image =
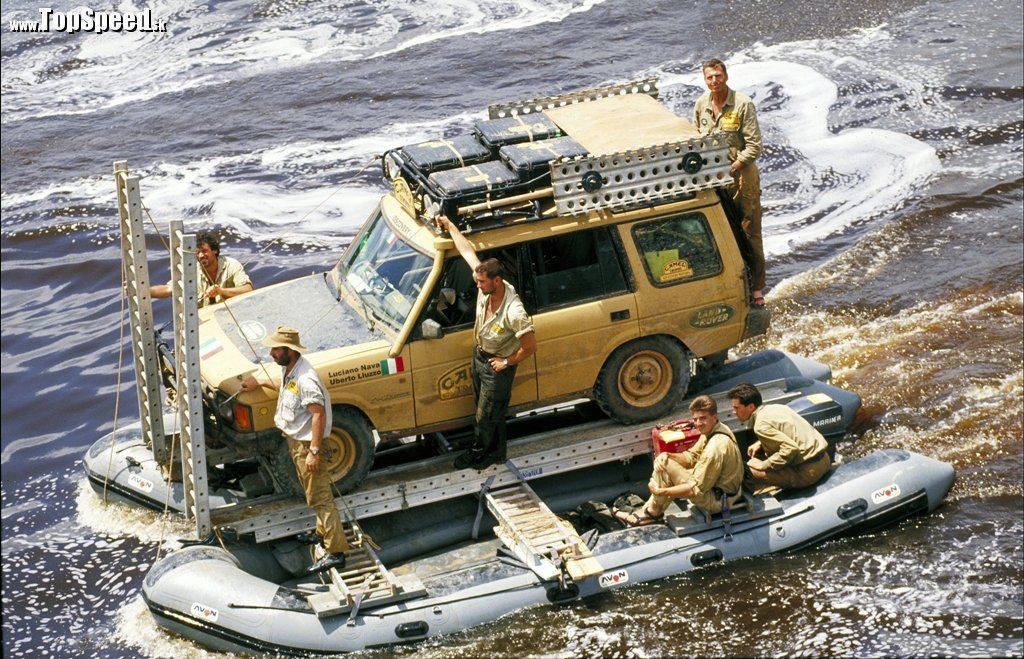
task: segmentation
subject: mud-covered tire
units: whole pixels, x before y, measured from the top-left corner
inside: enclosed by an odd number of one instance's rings
[[[667,414],[680,402],[689,384],[689,366],[685,349],[669,337],[655,336],[641,338],[619,347],[609,357],[599,374],[593,390],[593,399],[608,416],[624,424],[636,423],[656,419]]]
[[[372,429],[366,418],[358,411],[349,407],[338,406],[332,409],[332,431],[321,443],[320,454],[320,467],[331,475],[334,487],[341,495],[356,488],[365,478],[373,464],[375,449]]]

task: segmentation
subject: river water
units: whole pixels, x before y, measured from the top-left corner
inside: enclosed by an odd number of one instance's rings
[[[964,0],[752,3],[601,0],[369,0],[155,1],[146,7],[168,23],[166,34],[12,34],[9,20],[38,18],[38,5],[12,0],[2,7],[2,532],[4,657],[218,657],[156,628],[138,597],[146,568],[187,530],[182,522],[100,501],[84,483],[80,460],[94,439],[133,419],[135,404],[128,357],[119,370],[122,315],[112,161],[124,158],[142,174],[143,199],[162,233],[171,218],[224,233],[224,250],[244,261],[259,286],[331,264],[383,189],[375,166],[359,172],[382,149],[466,129],[493,103],[658,75],[666,104],[686,116],[700,91],[699,62],[714,55],[728,61],[731,85],[754,97],[767,144],[762,163],[772,330],[737,352],[779,347],[832,364],[836,382],[864,397],[847,460],[883,447],[903,447],[955,464],[959,477],[941,509],[884,531],[782,556],[753,559],[622,590],[563,609],[534,608],[460,634],[395,651],[416,656],[739,655],[1018,655],[1024,653],[1024,445],[1022,194],[1022,7],[1011,0],[979,4]],[[154,255],[154,278],[161,282],[169,267]],[[135,10],[129,3],[91,8]],[[80,5],[56,0],[57,12]],[[150,253],[161,254],[155,228]]]

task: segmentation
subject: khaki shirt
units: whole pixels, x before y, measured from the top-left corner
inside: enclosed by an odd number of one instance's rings
[[[693,479],[693,486],[697,494],[710,493],[715,486],[731,496],[739,492],[744,475],[744,461],[733,432],[724,424],[719,421],[711,430],[710,437],[702,435],[692,447],[680,455],[682,466],[692,469]]]
[[[723,134],[729,147],[728,156],[731,161],[739,160],[745,164],[753,163],[762,152],[762,138],[753,102],[748,96],[730,89],[720,115],[716,121],[714,117],[710,91],[704,93],[696,102],[694,108],[694,125],[702,136],[717,134]]]
[[[209,287],[215,284],[225,288],[233,288],[252,283],[243,266],[238,260],[220,254],[217,258],[217,270],[216,281],[211,282],[202,265],[197,262],[197,277],[198,307],[202,307],[222,302],[226,299],[219,295],[212,300],[203,294]],[[167,286],[171,286],[170,280]]]
[[[800,464],[814,458],[827,449],[827,443],[823,436],[806,420],[786,405],[776,404],[766,404],[757,408],[748,421],[748,425],[752,428],[766,455],[767,469]]]
[[[520,337],[527,333],[534,331],[532,320],[525,310],[513,286],[505,281],[505,296],[496,312],[485,320],[490,296],[483,294],[478,288],[478,293],[474,333],[476,344],[482,351],[503,357],[507,357],[515,353],[520,347]]]
[[[300,357],[290,372],[286,375],[282,366],[282,382],[278,397],[276,413],[274,418],[276,426],[286,435],[296,440],[309,442],[313,439],[312,424],[312,415],[307,406],[314,403],[325,407],[325,423],[324,432],[325,436],[330,433],[332,426],[332,414],[330,396],[317,372],[304,357]]]

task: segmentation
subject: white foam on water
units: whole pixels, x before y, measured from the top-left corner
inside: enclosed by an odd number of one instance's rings
[[[191,640],[172,635],[159,627],[154,620],[140,594],[139,595],[130,599],[117,611],[115,627],[113,634],[114,639],[130,647],[138,650],[140,656],[153,658],[182,659],[240,659],[241,655],[225,652],[207,651]]]
[[[81,478],[75,499],[76,511],[76,521],[81,525],[100,535],[108,537],[133,537],[142,542],[153,545],[154,556],[158,546],[163,553],[181,547],[180,539],[194,535],[194,529],[182,515],[174,511],[163,513],[109,499],[105,502],[92,488],[85,477]]]
[[[430,43],[466,35],[520,30],[587,12],[606,0],[478,0],[438,0],[424,4],[393,0],[372,4],[373,14],[366,16],[366,5],[358,3],[340,7],[330,2],[266,5],[264,15],[252,15],[248,5],[233,2],[206,6],[173,0],[148,4],[156,18],[167,18],[167,33],[116,33],[75,35],[73,39],[35,39],[35,45],[6,58],[0,80],[5,95],[4,124],[35,117],[90,113],[190,89],[194,89],[319,61],[346,61],[385,56]],[[23,11],[5,11],[3,21],[38,17]],[[122,11],[139,11],[124,2]]]

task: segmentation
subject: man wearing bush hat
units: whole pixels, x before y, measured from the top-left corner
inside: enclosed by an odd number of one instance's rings
[[[322,542],[328,553],[309,568],[310,573],[343,568],[345,564],[345,552],[349,549],[339,513],[334,501],[330,478],[319,466],[320,444],[332,427],[331,401],[327,389],[312,365],[300,355],[307,350],[300,342],[299,332],[292,328],[278,327],[277,331],[262,340],[262,344],[270,349],[271,358],[282,368],[281,383],[270,380],[259,380],[251,375],[246,377],[241,386],[243,391],[251,391],[262,385],[279,391],[275,419],[275,423],[285,437],[309,506],[315,511],[317,520],[316,532],[299,534],[296,539],[309,544]]]

